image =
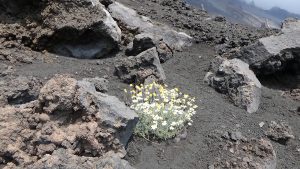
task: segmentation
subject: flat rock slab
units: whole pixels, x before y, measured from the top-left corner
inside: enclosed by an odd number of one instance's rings
[[[280,54],[283,50],[295,48],[300,48],[300,21],[295,20],[291,20],[284,23],[283,22],[282,34],[277,36],[272,36],[264,38],[262,38],[259,40],[265,47],[270,54],[276,55]]]

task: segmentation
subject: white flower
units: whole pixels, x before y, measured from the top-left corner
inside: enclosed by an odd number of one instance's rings
[[[160,120],[162,118],[160,116],[156,115],[155,115],[153,119],[156,120]]]
[[[177,123],[176,122],[172,122],[171,125],[172,126],[176,126]]]
[[[185,125],[192,125],[192,117],[196,112],[195,110],[198,106],[195,105],[195,98],[183,94],[177,89],[168,89],[164,86],[160,84],[156,83],[152,83],[148,85],[136,85],[138,86],[131,85],[130,91],[124,91],[131,95],[132,104],[131,108],[135,110],[142,120],[141,121],[141,127],[137,130],[139,134],[143,136],[150,133],[164,139],[174,136],[174,132],[181,129]]]
[[[152,130],[158,129],[157,128],[157,124],[155,124],[151,126]]]

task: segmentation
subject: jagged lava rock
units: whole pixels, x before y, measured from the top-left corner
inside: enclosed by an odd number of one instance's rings
[[[44,25],[52,31],[46,35],[53,39],[48,48],[56,53],[63,55],[72,57],[89,59],[94,58],[100,58],[110,53],[118,48],[118,44],[121,40],[121,31],[117,24],[106,9],[99,1],[91,0],[78,0],[72,1],[65,0],[61,1],[48,1],[45,7],[41,13]],[[41,42],[46,38],[42,38]]]
[[[137,35],[136,35],[133,41],[128,46],[126,51],[126,55],[133,56],[135,56],[139,54],[144,51],[153,47],[156,47],[157,49],[158,54],[159,58],[162,63],[170,59],[173,55],[173,51],[163,40],[157,41],[155,41],[155,38],[150,34],[146,33],[142,33]]]
[[[47,113],[53,113],[56,111],[72,111],[73,107],[77,104],[73,102],[75,97],[76,91],[76,86],[77,80],[69,77],[68,75],[64,76],[65,75],[59,75],[51,79],[41,88],[39,97],[39,101],[43,110]]]
[[[122,144],[126,145],[130,137],[133,132],[134,127],[137,122],[138,118],[137,114],[118,99],[116,97],[107,95],[96,91],[95,85],[87,81],[78,81],[65,75],[60,75],[56,77],[49,80],[41,90],[39,99],[42,109],[48,113],[61,112],[65,114],[68,113],[72,113],[80,111],[83,115],[85,119],[84,120],[90,121],[95,118],[101,124],[118,130],[117,134]]]
[[[231,100],[235,105],[245,109],[250,113],[256,112],[259,107],[261,95],[261,84],[255,75],[252,70],[250,70],[248,64],[238,59],[226,60],[228,59],[223,59],[219,57],[213,63],[212,67],[211,72],[208,72],[204,80],[211,86],[221,93],[227,94]]]
[[[259,39],[258,42],[246,47],[242,48],[238,54],[231,56],[234,57],[239,58],[249,64],[251,68],[258,74],[265,74],[263,75],[274,73],[288,67],[294,67],[299,69],[293,71],[299,71],[300,59],[300,20],[293,19],[289,19],[284,22],[282,26],[282,33],[278,35],[275,35]]]
[[[95,117],[102,125],[107,126],[116,130],[116,136],[121,143],[126,146],[129,140],[138,121],[138,115],[117,98],[114,96],[110,96],[106,94],[97,92],[95,89],[94,85],[86,81],[78,81],[77,86],[79,87],[77,91],[77,95],[78,103],[83,110],[88,112],[87,114],[93,116],[87,118],[91,118]]]
[[[166,79],[164,71],[160,63],[160,62],[156,48],[155,47],[147,50],[143,52],[136,56],[132,56],[125,58],[122,59],[117,62],[115,66],[116,72],[120,79],[127,83],[144,83],[147,78],[152,77],[158,81],[163,81]]]
[[[96,91],[95,85],[87,81],[78,81],[66,75],[57,75],[46,83],[41,90],[39,99],[32,102],[14,107],[6,107],[0,109],[0,134],[3,136],[0,142],[0,163],[7,167],[16,168],[25,168],[32,164],[32,167],[38,167],[39,165],[52,168],[46,164],[55,166],[64,164],[69,167],[70,164],[79,160],[78,163],[82,162],[82,166],[87,168],[91,165],[96,166],[97,162],[103,161],[98,166],[109,164],[107,166],[122,167],[128,165],[119,159],[126,155],[125,147],[129,139],[138,120],[136,113],[115,97],[104,94]],[[60,157],[61,161],[57,161],[57,155],[55,152],[59,149],[65,149],[68,154],[65,159]],[[84,158],[92,163],[85,164],[78,159]],[[45,159],[53,159],[52,163],[45,164]],[[108,160],[111,154],[116,157]],[[53,154],[53,158],[45,154]],[[100,160],[103,155],[104,161]],[[40,159],[39,163],[35,163]]]

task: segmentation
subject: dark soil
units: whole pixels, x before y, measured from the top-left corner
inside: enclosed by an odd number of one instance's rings
[[[271,121],[285,121],[291,126],[294,133],[295,138],[285,145],[276,142],[272,142],[277,155],[277,169],[298,169],[300,166],[300,152],[296,150],[300,148],[300,115],[299,110],[300,102],[282,95],[282,91],[275,88],[263,87],[262,100],[261,106],[258,112],[250,114],[244,110],[234,106],[224,95],[218,93],[202,81],[209,67],[211,61],[217,52],[215,46],[223,36],[229,38],[225,45],[229,46],[223,53],[230,52],[234,47],[230,46],[233,42],[239,45],[245,45],[261,37],[273,34],[273,30],[259,30],[233,24],[228,24],[228,28],[224,29],[224,23],[212,21],[206,23],[194,16],[192,10],[184,8],[172,1],[163,1],[164,2],[170,2],[162,6],[162,0],[141,1],[143,0],[118,0],[121,2],[135,9],[140,13],[149,17],[156,21],[162,22],[193,35],[196,39],[197,43],[181,52],[176,52],[173,58],[162,65],[167,77],[166,84],[172,87],[177,87],[183,92],[196,97],[199,108],[193,120],[193,125],[187,129],[188,134],[187,138],[178,142],[171,140],[159,142],[151,142],[145,139],[134,136],[128,146],[126,159],[136,168],[147,169],[193,169],[206,168],[211,164],[220,156],[221,150],[210,147],[211,141],[209,138],[211,133],[217,130],[228,131],[239,131],[245,136],[249,138],[255,138],[266,137],[264,134],[264,129],[258,125],[262,122],[268,123]],[[108,93],[124,99],[123,90],[127,85],[121,82],[114,74],[114,64],[117,59],[125,56],[123,50],[120,53],[103,59],[87,60],[83,60],[46,53],[39,53],[37,59],[33,59],[30,64],[21,62],[10,62],[2,60],[0,54],[0,62],[13,66],[13,74],[17,75],[32,76],[44,82],[50,79],[56,74],[62,74],[66,73],[71,74],[78,79],[89,77],[106,77],[110,82]],[[201,16],[206,18],[207,14],[199,12]],[[189,15],[184,13],[188,11],[192,12]],[[37,56],[33,50],[32,55]],[[206,35],[202,34],[207,31]]]

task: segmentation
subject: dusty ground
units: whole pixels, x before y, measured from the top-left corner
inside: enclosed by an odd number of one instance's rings
[[[189,48],[181,52],[176,52],[174,57],[162,65],[164,69],[167,77],[167,84],[172,87],[178,87],[182,92],[187,93],[197,98],[197,103],[200,107],[194,118],[193,126],[189,127],[187,139],[176,143],[172,140],[161,142],[150,142],[141,138],[134,137],[128,146],[126,159],[136,168],[147,169],[184,169],[207,168],[208,165],[213,163],[220,155],[221,151],[214,146],[210,137],[213,132],[217,131],[239,131],[245,136],[249,138],[255,138],[266,137],[264,133],[265,127],[258,126],[262,122],[268,123],[272,121],[285,121],[291,126],[294,133],[295,139],[291,140],[285,145],[272,141],[275,150],[277,155],[277,169],[298,169],[300,165],[300,114],[299,110],[300,102],[283,96],[282,91],[277,88],[273,88],[263,87],[262,102],[259,111],[253,114],[248,114],[246,111],[236,107],[224,96],[218,93],[202,81],[208,69],[210,62],[216,53],[215,42],[210,40],[208,44],[200,40]],[[74,75],[78,79],[89,77],[107,77],[110,82],[109,93],[117,96],[122,99],[123,97],[122,91],[126,85],[121,82],[114,74],[114,61],[123,56],[122,51],[120,54],[103,59],[95,60],[81,60],[73,58],[51,55],[45,55],[41,58],[33,60],[31,64],[23,63],[16,63],[12,64],[6,61],[0,61],[9,65],[13,65],[13,74],[18,75],[33,76],[44,82],[49,79],[55,74],[69,73]],[[139,12],[156,20],[172,25],[170,20],[177,17],[182,19],[187,18],[194,18],[188,16],[182,17],[182,15],[169,7],[157,7],[157,3],[151,1],[147,2],[124,0],[118,0],[138,10]],[[177,28],[194,35],[199,38],[203,35],[197,30],[183,27],[181,23],[173,23]],[[226,29],[231,35],[235,35],[234,39],[238,39],[242,38],[231,31],[241,32],[238,30],[250,31],[241,27],[237,29]],[[263,36],[269,33],[256,34],[255,30],[251,30],[256,38]],[[174,15],[170,18],[165,15],[169,8]]]

